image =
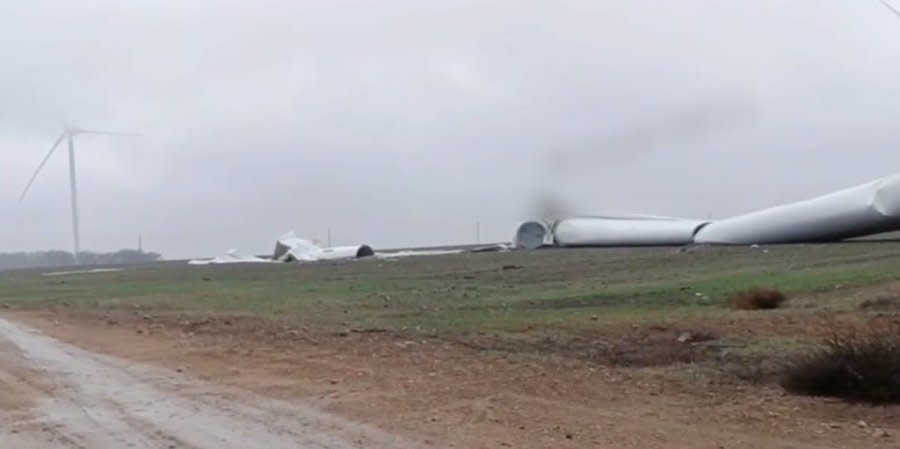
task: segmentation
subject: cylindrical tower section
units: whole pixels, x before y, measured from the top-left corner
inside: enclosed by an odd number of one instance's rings
[[[518,225],[513,241],[516,247],[527,249],[537,249],[543,246],[551,243],[550,238],[550,231],[544,223],[537,221],[528,221]]]
[[[702,221],[672,218],[640,217],[576,217],[560,220],[553,229],[553,238],[556,245],[564,247],[591,246],[678,246],[691,244],[696,230],[702,227],[706,222]]]

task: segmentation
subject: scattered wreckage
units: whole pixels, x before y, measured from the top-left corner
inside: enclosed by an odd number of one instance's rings
[[[900,230],[900,175],[893,175],[861,185],[811,199],[770,208],[722,220],[700,220],[653,216],[587,216],[562,218],[549,223],[541,221],[527,221],[518,226],[514,239],[515,247],[530,249],[551,245],[561,247],[598,246],[662,246],[700,244],[739,245],[830,242]]]
[[[324,247],[311,240],[298,237],[294,232],[289,232],[276,240],[274,251],[271,256],[242,256],[237,249],[228,250],[225,255],[209,259],[190,260],[188,264],[197,265],[247,263],[271,263],[308,262],[337,260],[346,260],[370,257],[375,255],[374,249],[367,245],[361,245],[330,247]]]
[[[546,246],[571,247],[652,246],[679,246],[695,244],[726,245],[747,245],[830,242],[900,230],[900,175],[893,175],[864,184],[822,196],[720,220],[705,220],[643,215],[565,217],[549,223],[537,220],[524,222],[517,227],[512,245],[503,244],[468,248],[439,248],[377,252],[367,245],[325,247],[290,232],[277,239],[272,256],[243,256],[236,250],[230,250],[225,255],[211,259],[191,260],[192,265],[247,263],[273,263],[348,260],[370,258],[389,259],[403,257],[498,251],[506,251],[513,248],[535,249]]]
[[[193,265],[213,265],[224,264],[247,263],[271,263],[270,259],[254,256],[241,256],[239,249],[232,249],[227,251],[224,255],[209,259],[197,259],[188,261],[188,264]]]
[[[368,245],[359,245],[332,247],[322,247],[310,240],[300,238],[293,232],[289,232],[277,240],[272,260],[279,262],[308,262],[330,260],[341,260],[354,259],[375,256],[374,250]]]
[[[236,249],[229,250],[225,255],[209,259],[199,259],[188,261],[192,265],[208,265],[246,263],[282,263],[349,260],[372,258],[392,260],[400,258],[418,256],[431,256],[457,254],[468,252],[483,252],[506,251],[512,249],[512,245],[508,244],[487,245],[464,249],[460,248],[436,248],[397,250],[378,252],[374,251],[371,246],[363,244],[346,246],[324,247],[312,240],[299,237],[293,232],[289,232],[276,240],[274,251],[271,256],[244,256]]]

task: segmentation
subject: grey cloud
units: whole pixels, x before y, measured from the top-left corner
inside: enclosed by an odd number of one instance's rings
[[[132,244],[140,233],[149,247],[172,257],[201,256],[237,246],[248,252],[268,250],[272,239],[289,228],[320,239],[330,226],[340,242],[362,241],[378,247],[462,242],[474,239],[474,222],[480,219],[484,238],[508,239],[515,222],[533,212],[534,199],[547,190],[546,155],[558,151],[588,154],[575,175],[552,178],[552,190],[581,211],[721,216],[833,189],[892,172],[898,161],[892,129],[900,114],[895,105],[900,97],[900,22],[876,2],[769,0],[745,3],[698,0],[674,2],[592,1],[331,1],[183,2],[88,0],[77,2],[0,0],[0,212],[0,250],[70,247],[65,157],[56,156],[23,205],[15,199],[64,122],[85,127],[142,132],[141,139],[78,138],[78,161],[85,248],[105,251]],[[682,111],[723,97],[753,104],[752,120],[724,124],[701,137],[683,138],[673,129],[637,158],[615,138]]]

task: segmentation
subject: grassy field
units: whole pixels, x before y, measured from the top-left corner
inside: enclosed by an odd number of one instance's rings
[[[609,447],[620,447],[620,439],[634,438],[635,447],[791,447],[788,441],[806,442],[796,447],[872,447],[876,428],[899,433],[897,408],[858,406],[787,394],[781,385],[791,361],[803,360],[826,336],[843,329],[873,329],[900,324],[900,242],[863,242],[842,244],[739,247],[582,249],[485,253],[337,263],[191,266],[182,261],[124,268],[119,272],[55,275],[33,270],[0,273],[0,310],[58,338],[99,352],[155,364],[267,395],[312,400],[394,431],[421,432],[432,441],[457,441],[457,447],[591,447],[587,442],[612,438]],[[776,310],[737,310],[729,305],[733,295],[755,287],[778,288],[789,298]],[[693,441],[673,446],[657,444],[680,438]],[[616,428],[625,434],[610,437]]]
[[[491,253],[296,265],[189,266],[180,262],[127,268],[119,272],[55,276],[36,271],[0,272],[0,303],[17,308],[38,308],[61,305],[94,310],[141,309],[163,314],[247,315],[284,321],[316,329],[384,329],[398,332],[461,335],[491,332],[509,334],[538,330],[577,333],[601,327],[705,319],[725,314],[746,318],[755,314],[732,312],[726,307],[728,298],[736,292],[755,286],[776,287],[794,297],[825,297],[820,304],[805,303],[800,313],[855,307],[840,299],[841,293],[857,288],[888,283],[900,278],[900,243],[879,242],[820,245],[777,246],[762,248],[647,248],[548,250],[529,252]]]

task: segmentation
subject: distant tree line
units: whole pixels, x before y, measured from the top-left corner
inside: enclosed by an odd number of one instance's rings
[[[50,251],[5,253],[0,253],[0,270],[27,268],[58,267],[75,265],[75,261],[72,252],[54,250]],[[152,262],[161,260],[162,256],[158,253],[141,251],[129,249],[124,249],[111,253],[80,252],[79,256],[81,265],[120,265]]]

